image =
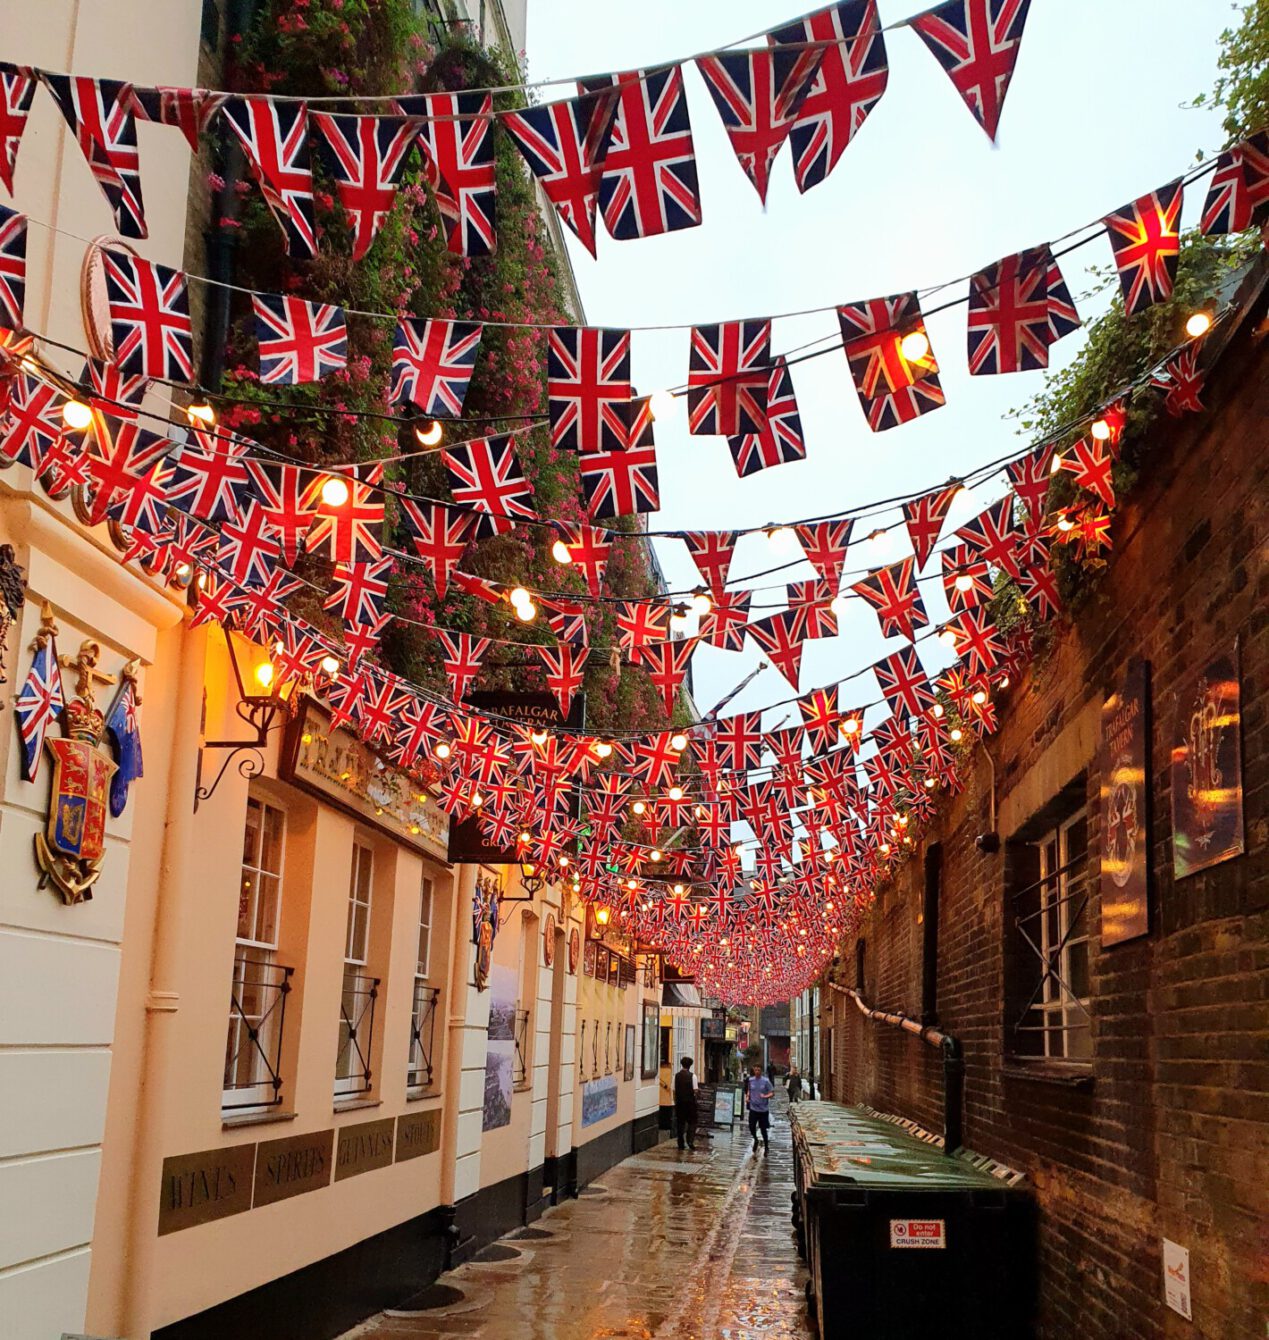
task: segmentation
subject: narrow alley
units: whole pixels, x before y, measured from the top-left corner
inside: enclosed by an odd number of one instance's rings
[[[576,1199],[552,1209],[534,1225],[496,1243],[442,1279],[418,1300],[423,1304],[443,1297],[445,1286],[462,1292],[462,1299],[412,1313],[407,1306],[380,1315],[345,1335],[342,1340],[432,1340],[469,1335],[491,1340],[594,1340],[623,1337],[641,1340],[795,1340],[815,1334],[807,1319],[804,1293],[805,1273],[798,1259],[790,1215],[794,1168],[786,1106],[782,1092],[774,1112],[770,1151],[754,1154],[746,1128],[717,1129],[692,1153],[679,1151],[671,1139],[614,1167]]]

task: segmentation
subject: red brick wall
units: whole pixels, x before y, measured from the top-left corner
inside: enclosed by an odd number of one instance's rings
[[[1254,330],[1264,318],[1263,301],[1236,332],[1203,393],[1208,412],[1151,428],[1141,477],[1114,519],[1114,555],[1093,596],[1057,640],[1052,653],[1004,697],[1001,730],[986,743],[995,764],[999,828],[1006,839],[1048,777],[1054,792],[1085,770],[1093,869],[1100,841],[1095,723],[1102,702],[1134,655],[1150,661],[1152,711],[1152,930],[1140,940],[1102,949],[1096,880],[1091,901],[1093,1073],[1085,1086],[1015,1075],[1005,1056],[1007,1024],[1004,1002],[1005,856],[978,852],[973,837],[989,829],[991,768],[978,751],[963,795],[944,801],[928,840],[944,844],[937,976],[939,1022],[962,1041],[966,1059],[965,1144],[1027,1172],[1040,1206],[1040,1335],[1048,1340],[1151,1340],[1172,1335],[1227,1340],[1264,1336],[1269,1305],[1269,835],[1269,729],[1266,724],[1269,632],[1269,479],[1269,354]],[[1182,881],[1173,881],[1168,759],[1173,693],[1234,637],[1240,639],[1246,854]],[[833,1027],[835,1094],[942,1128],[942,1074],[938,1057],[914,1038],[862,1019],[849,999],[827,991],[825,1025]],[[920,1015],[923,863],[918,855],[883,889],[862,928],[868,1003]],[[1195,1322],[1187,1323],[1162,1303],[1161,1237],[1190,1249]],[[838,980],[855,985],[854,940],[842,945]]]

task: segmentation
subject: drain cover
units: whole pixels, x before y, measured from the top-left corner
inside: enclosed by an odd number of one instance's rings
[[[511,1246],[496,1242],[487,1246],[475,1254],[472,1259],[478,1262],[500,1262],[521,1259],[522,1253]]]
[[[434,1283],[412,1296],[392,1311],[397,1314],[423,1312],[448,1307],[464,1300],[466,1296],[461,1289],[449,1285]]]
[[[530,1227],[523,1227],[509,1235],[511,1240],[540,1240],[553,1238],[553,1234],[541,1229]]]

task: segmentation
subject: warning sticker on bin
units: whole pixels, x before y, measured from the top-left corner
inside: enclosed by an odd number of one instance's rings
[[[946,1249],[945,1221],[941,1219],[890,1219],[890,1248],[929,1249]]]

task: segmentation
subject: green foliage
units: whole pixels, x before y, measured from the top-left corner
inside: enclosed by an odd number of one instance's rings
[[[1210,95],[1201,93],[1193,101],[1199,106],[1212,104],[1225,110],[1223,125],[1231,145],[1269,126],[1269,0],[1252,0],[1241,11],[1241,23],[1221,34],[1222,51],[1218,63],[1220,74]]]

